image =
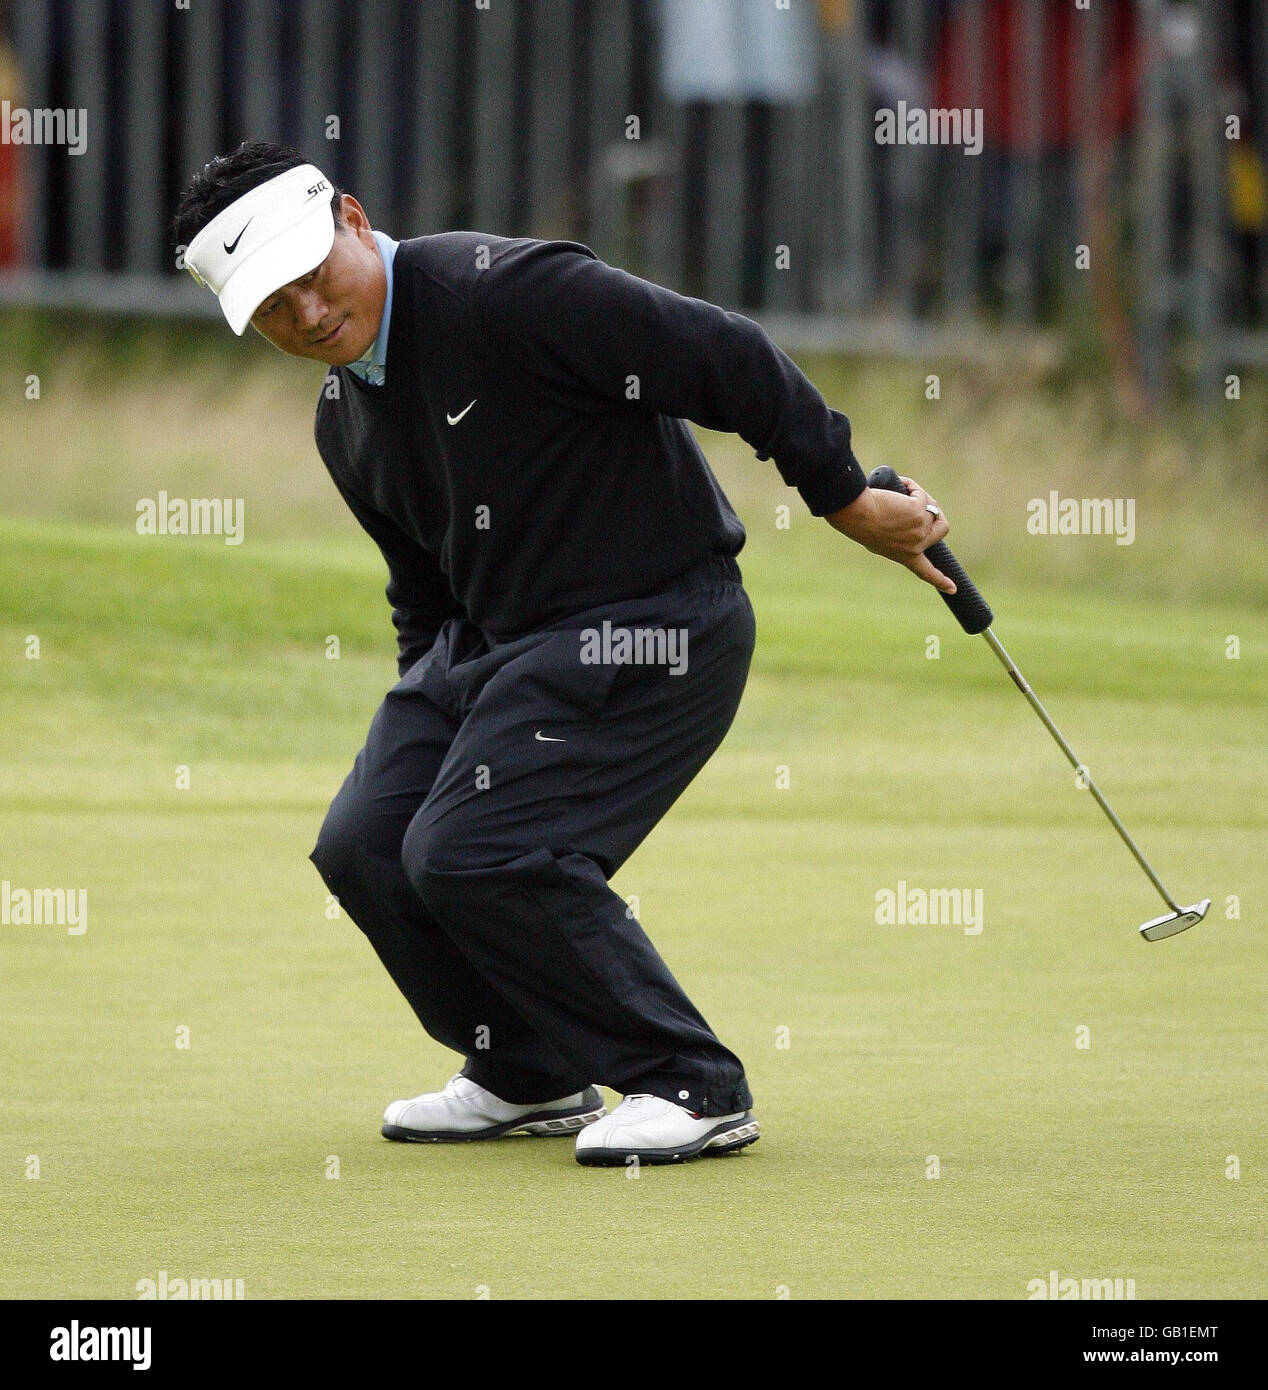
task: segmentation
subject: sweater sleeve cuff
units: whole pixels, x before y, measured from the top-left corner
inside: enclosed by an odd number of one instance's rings
[[[398,654],[397,661],[398,675],[403,678],[412,667],[428,653],[435,642],[439,629],[429,629],[419,633],[407,633],[398,636]]]
[[[860,496],[867,486],[867,478],[851,451],[843,468],[798,485],[798,490],[812,515],[822,517],[849,505]]]

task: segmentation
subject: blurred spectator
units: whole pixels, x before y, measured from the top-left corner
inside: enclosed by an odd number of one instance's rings
[[[982,107],[984,120],[982,258],[988,284],[1007,274],[1008,230],[1016,215],[1017,182],[1023,161],[1034,157],[1041,169],[1039,226],[1044,240],[1038,248],[1041,293],[1055,251],[1050,239],[1063,236],[1074,219],[1075,158],[1082,134],[1092,143],[1110,143],[1129,131],[1135,123],[1137,70],[1135,5],[1111,3],[1100,12],[1101,46],[1099,56],[1091,51],[1090,35],[1095,31],[1087,11],[1078,10],[1067,0],[1044,0],[1037,61],[1028,69],[1024,0],[983,0],[977,54],[972,51],[974,36],[965,5],[951,6],[936,48],[932,105],[940,107]],[[1036,71],[1040,80],[1036,131],[1028,129],[1032,95],[1027,83],[1028,70]],[[1099,60],[1098,70],[1091,84],[1083,83],[1087,63]],[[1096,96],[1090,110],[1083,106],[1088,86]],[[980,85],[975,92],[974,67],[980,71]]]
[[[983,106],[986,147],[1012,154],[1028,148],[1024,0],[983,0],[979,59],[981,66],[981,100],[973,100],[971,35],[966,6],[952,6],[936,53],[935,106]],[[1044,0],[1038,70],[1042,82],[1037,143],[1040,150],[1069,150],[1076,144],[1080,127],[1082,96],[1077,77],[1087,59],[1092,25],[1087,13],[1064,0]],[[1113,3],[1103,10],[1103,61],[1094,89],[1098,97],[1094,117],[1100,135],[1122,135],[1132,125],[1135,79],[1135,6]]]
[[[661,56],[662,83],[669,100],[681,102],[755,101],[776,105],[804,104],[812,99],[817,85],[815,27],[815,12],[808,0],[790,0],[789,9],[780,9],[770,0],[662,0]]]
[[[767,240],[773,114],[777,108],[812,102],[818,86],[816,8],[809,0],[791,0],[786,10],[767,0],[662,0],[660,19],[661,83],[668,99],[686,106],[684,170],[684,283],[691,293],[703,293],[704,244],[707,232],[711,107],[723,102],[744,103],[744,191],[741,207],[724,210],[722,215],[734,217],[741,258],[741,305],[756,309],[764,302],[766,278],[773,264]]]

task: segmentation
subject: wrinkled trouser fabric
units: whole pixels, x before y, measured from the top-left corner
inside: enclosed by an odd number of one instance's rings
[[[572,615],[563,624],[512,640],[493,640],[464,618],[447,621],[432,647],[389,692],[347,779],[331,806],[311,857],[329,888],[367,937],[428,1033],[466,1058],[464,1074],[510,1103],[532,1103],[571,1094],[593,1081],[623,1093],[652,1093],[707,1115],[731,1113],[752,1104],[741,1062],[715,1037],[608,880],[672,805],[723,739],[738,708],[754,647],[755,618],[734,560],[716,555],[661,593]],[[620,630],[686,630],[685,647],[667,649],[686,669],[674,675],[668,665],[582,659],[619,653],[619,646],[601,647],[605,619],[618,643]]]

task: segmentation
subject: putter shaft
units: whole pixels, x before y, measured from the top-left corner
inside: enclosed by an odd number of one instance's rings
[[[1086,766],[1077,756],[1051,718],[990,627],[986,627],[982,634],[1015,684],[1036,712],[1075,770],[1085,779],[1089,790],[1137,861],[1170,909],[1177,914],[1182,912],[1139,849],[1093,780]]]

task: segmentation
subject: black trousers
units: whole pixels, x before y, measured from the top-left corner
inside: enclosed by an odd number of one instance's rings
[[[348,778],[332,803],[311,858],[330,889],[367,937],[428,1033],[466,1058],[464,1074],[510,1103],[544,1102],[599,1082],[621,1093],[652,1093],[706,1115],[734,1113],[753,1103],[739,1059],[721,1043],[681,988],[624,902],[606,882],[658,822],[722,741],[738,708],[754,647],[755,618],[734,559],[715,555],[659,594],[573,615],[559,625],[512,640],[494,640],[464,618],[447,621],[432,647],[386,696]]]

